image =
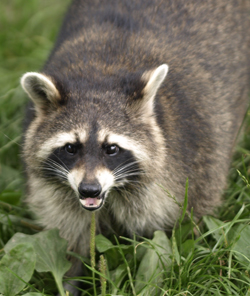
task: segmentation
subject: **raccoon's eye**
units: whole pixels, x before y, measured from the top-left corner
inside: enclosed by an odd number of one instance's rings
[[[77,151],[77,147],[75,145],[71,144],[66,144],[65,149],[66,152],[72,155],[74,155]]]
[[[119,147],[117,145],[113,144],[111,145],[107,145],[104,147],[105,151],[105,153],[111,156],[112,156],[116,155],[119,151]]]

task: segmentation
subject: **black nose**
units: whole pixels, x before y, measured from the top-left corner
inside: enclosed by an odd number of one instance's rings
[[[87,183],[81,182],[78,188],[78,190],[81,196],[84,197],[96,197],[100,195],[102,189],[100,184],[98,182],[96,183]]]

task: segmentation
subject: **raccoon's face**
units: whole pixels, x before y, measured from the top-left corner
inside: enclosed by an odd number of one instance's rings
[[[104,129],[92,130],[91,134],[83,129],[76,129],[67,133],[57,134],[55,144],[49,143],[50,149],[50,153],[42,144],[38,154],[39,158],[43,160],[40,166],[42,175],[49,182],[59,184],[60,186],[71,187],[75,192],[81,204],[85,209],[92,210],[99,209],[103,204],[105,199],[112,188],[118,188],[133,183],[143,174],[143,169],[139,166],[140,161],[134,155],[130,146],[134,144],[131,140],[126,143],[126,137],[105,130],[106,136],[104,133]]]
[[[135,192],[141,186],[146,186],[145,181],[149,176],[148,171],[153,170],[155,165],[159,165],[156,154],[161,154],[164,146],[164,141],[156,122],[154,114],[154,98],[168,71],[168,66],[164,64],[156,69],[143,74],[141,78],[141,89],[132,91],[134,97],[129,96],[126,92],[111,90],[102,91],[90,90],[82,92],[72,90],[68,91],[62,91],[62,87],[58,86],[58,81],[46,75],[32,72],[26,74],[22,77],[21,84],[34,103],[35,109],[35,116],[28,129],[25,136],[25,148],[24,155],[29,174],[33,174],[61,190],[73,190],[81,206],[87,210],[91,211],[99,209],[104,205],[109,193],[113,190],[126,193]]]

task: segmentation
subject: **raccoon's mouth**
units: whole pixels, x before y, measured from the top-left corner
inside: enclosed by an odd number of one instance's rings
[[[102,195],[95,197],[84,197],[80,196],[80,202],[84,209],[91,211],[94,211],[102,207],[104,199],[104,195],[102,193]]]

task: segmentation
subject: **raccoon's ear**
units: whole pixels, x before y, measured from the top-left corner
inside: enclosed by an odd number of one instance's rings
[[[154,101],[156,94],[165,78],[167,74],[169,68],[167,64],[164,64],[155,69],[150,71],[146,71],[142,76],[142,80],[145,86],[144,87],[139,98],[131,104],[131,105],[133,112],[142,118],[147,118],[153,114],[154,106]]]
[[[60,95],[56,87],[49,77],[46,76],[42,74],[34,72],[29,72],[25,74],[24,74],[21,79],[21,83],[22,87],[34,103],[35,105],[36,111],[39,113],[46,111],[49,107],[50,106],[56,107],[57,106],[59,101],[60,101]]]
[[[168,72],[168,68],[169,68],[167,64],[164,64],[155,69],[155,70],[144,73],[142,77],[143,80],[146,80],[146,85],[143,91],[144,100],[148,101],[152,101],[152,103],[157,92],[165,78]]]

